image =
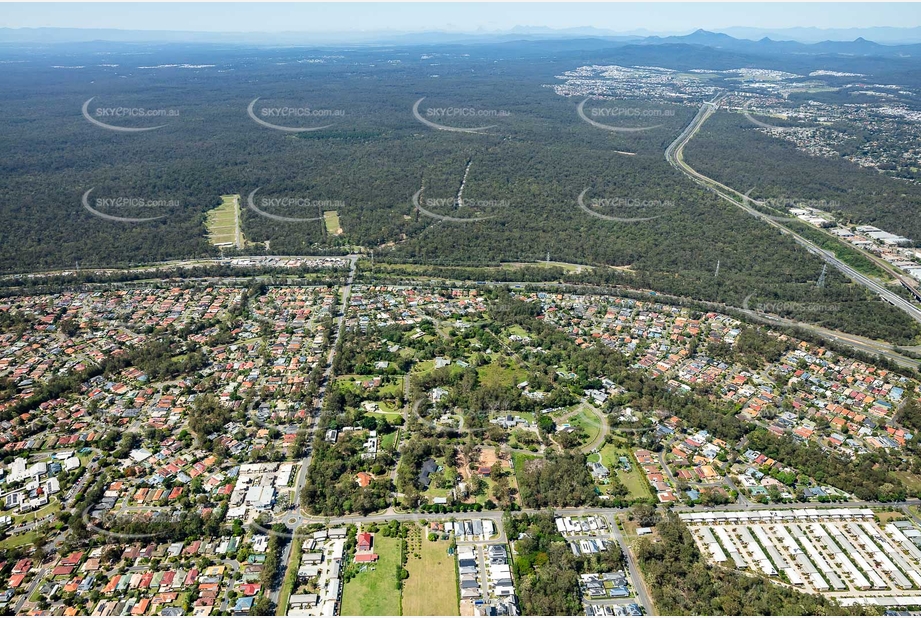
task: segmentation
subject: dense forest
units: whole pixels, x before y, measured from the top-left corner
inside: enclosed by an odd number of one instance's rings
[[[0,216],[0,272],[111,265],[220,254],[206,239],[205,213],[219,204],[221,194],[258,192],[259,199],[297,198],[261,209],[281,217],[313,218],[322,210],[337,210],[344,233],[331,236],[319,221],[293,222],[265,218],[244,205],[241,216],[247,251],[286,254],[340,253],[358,246],[374,251],[378,262],[481,266],[544,259],[601,266],[594,273],[595,282],[615,283],[740,306],[753,293],[757,302],[792,301],[794,318],[907,344],[915,338],[918,329],[893,307],[872,298],[833,271],[822,288],[815,286],[823,265],[781,235],[691,183],[666,163],[661,153],[694,114],[694,105],[665,104],[675,115],[662,117],[662,126],[648,132],[612,135],[578,120],[575,101],[547,89],[562,72],[587,63],[659,61],[663,50],[619,49],[559,52],[549,59],[532,48],[451,50],[428,60],[414,49],[352,50],[334,54],[312,50],[217,50],[204,46],[143,48],[143,59],[111,52],[102,66],[97,56],[47,57],[1,65],[0,111],[8,121],[0,141],[6,155],[0,163]],[[135,106],[179,112],[155,131],[127,136],[96,127],[81,117],[80,104],[91,96],[99,106]],[[301,106],[334,112],[323,131],[294,134],[264,128],[246,116],[247,104],[258,96],[265,106]],[[480,135],[436,131],[412,118],[412,103],[424,96],[423,108],[460,105],[490,112],[491,129]],[[82,207],[80,197],[90,187],[100,199],[126,197],[168,201],[162,209],[112,207],[106,214],[166,217],[147,223],[120,223],[97,218]],[[624,223],[593,218],[579,208],[575,199],[586,188],[588,200],[609,198],[654,205],[597,206],[601,214],[628,217],[656,216],[650,221]],[[429,218],[413,207],[412,197],[420,189],[427,208],[441,215],[490,217],[478,222],[460,223]],[[736,56],[697,50],[672,61],[681,65],[696,57],[712,67],[738,62]],[[482,118],[455,117],[454,126],[482,125]],[[289,123],[319,127],[315,118],[294,118]],[[119,119],[121,126],[144,126],[143,119]],[[463,181],[464,206],[452,205]],[[816,305],[836,307],[835,311],[809,312]],[[198,68],[135,68],[190,64]]]
[[[557,452],[549,449],[544,459],[529,461],[523,470],[518,473],[518,478],[523,504],[530,508],[581,506],[593,504],[597,500],[593,480],[586,466],[586,459],[584,455],[576,451]]]
[[[791,142],[765,134],[740,114],[720,112],[711,117],[685,149],[686,161],[698,171],[743,193],[753,188],[750,196],[759,200],[771,198],[822,201],[834,207],[826,209],[838,216],[839,220],[859,225],[870,225],[917,240],[921,239],[921,217],[916,216],[921,203],[921,187],[883,175],[872,169],[863,168],[845,159],[813,156],[797,150]]]

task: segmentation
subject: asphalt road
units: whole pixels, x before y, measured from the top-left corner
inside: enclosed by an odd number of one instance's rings
[[[619,529],[616,517],[605,515],[612,536],[619,544],[626,560],[628,570],[639,600],[644,607],[646,615],[655,615],[655,608],[643,577],[637,564],[636,559],[631,548],[627,543]]]
[[[342,294],[336,331],[331,343],[326,366],[320,385],[318,393],[318,405],[315,414],[311,420],[309,432],[314,430],[318,416],[323,408],[323,404],[332,373],[336,350],[342,334],[352,285],[357,267],[357,256],[349,256],[351,261],[350,270],[346,284],[342,289]],[[301,514],[299,508],[300,496],[312,458],[312,449],[301,462],[300,469],[296,478],[293,499],[290,509],[279,515],[274,520],[284,522],[294,533],[305,519]],[[292,568],[297,569],[298,565],[291,564],[291,559],[295,554],[292,550],[292,539],[287,539],[279,562],[286,567],[280,570],[279,575],[273,583],[269,595],[272,602],[277,604],[281,588],[286,577],[287,571]]]
[[[33,594],[38,586],[44,579],[47,569],[41,568],[33,579],[29,587],[25,593],[20,596],[14,608],[13,614],[18,615],[23,605]]]

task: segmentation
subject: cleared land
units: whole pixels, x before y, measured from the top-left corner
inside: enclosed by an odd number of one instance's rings
[[[397,587],[396,570],[399,563],[399,539],[385,537],[380,534],[375,534],[373,551],[379,555],[378,563],[366,566],[364,571],[358,573],[344,586],[342,596],[341,615],[354,616],[393,616],[400,615],[400,592]]]
[[[527,379],[527,371],[520,368],[514,363],[510,366],[506,366],[496,362],[492,362],[476,369],[480,380],[485,386],[492,387],[512,386],[522,381]]]
[[[404,582],[403,599],[403,615],[422,615],[426,616],[443,615],[459,615],[454,556],[447,555],[448,541],[429,541],[425,530],[419,527],[421,542],[421,547],[418,542],[410,550],[406,568],[411,576]]]
[[[207,213],[206,225],[210,242],[216,246],[227,245],[232,245],[242,249],[242,235],[238,229],[239,207],[240,195],[223,195],[221,205]]]
[[[343,231],[337,211],[324,211],[324,219],[327,233],[331,235],[341,235]]]

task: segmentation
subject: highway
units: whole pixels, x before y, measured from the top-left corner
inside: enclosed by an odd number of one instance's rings
[[[683,161],[683,148],[718,107],[719,103],[726,95],[720,95],[712,101],[703,103],[698,113],[687,127],[668,147],[665,152],[665,157],[669,164],[686,175],[696,183],[743,210],[749,214],[786,234],[812,254],[816,255],[854,281],[880,296],[884,300],[903,311],[916,321],[921,323],[921,309],[874,280],[864,275],[837,258],[834,254],[819,247],[804,237],[789,229],[765,214],[748,205],[749,197],[696,171]]]

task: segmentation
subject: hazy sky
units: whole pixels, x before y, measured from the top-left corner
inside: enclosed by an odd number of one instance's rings
[[[552,3],[321,3],[309,4],[277,3],[194,3],[182,4],[68,3],[0,4],[0,27],[60,27],[159,30],[275,32],[284,31],[320,32],[449,30],[453,31],[504,30],[517,26],[539,26],[562,28],[591,26],[623,32],[642,29],[660,32],[687,32],[698,28],[713,29],[740,26],[779,28],[802,26],[837,28],[880,26],[912,27],[921,25],[921,3],[654,3],[650,4]]]

